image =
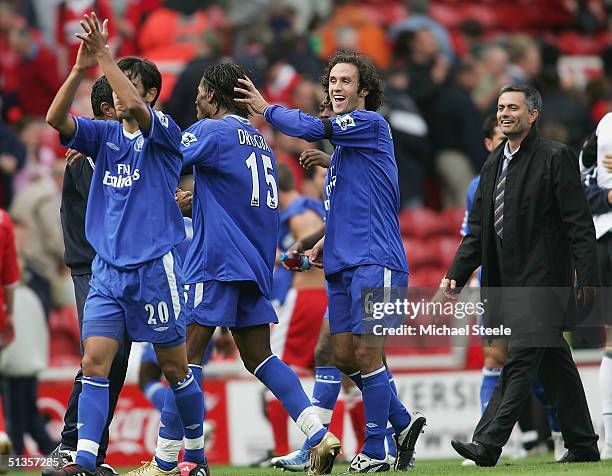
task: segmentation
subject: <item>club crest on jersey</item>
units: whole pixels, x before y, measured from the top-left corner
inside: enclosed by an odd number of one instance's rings
[[[144,138],[141,134],[137,139],[134,145],[134,150],[138,152],[139,152],[142,150],[144,143]]]
[[[345,130],[349,127],[355,127],[355,123],[353,118],[349,115],[351,114],[347,114],[345,115],[339,116],[336,118],[336,122],[343,132]]]
[[[160,122],[164,127],[168,128],[169,122],[167,116],[165,116],[161,111],[157,111],[155,112]]]
[[[197,142],[197,137],[193,134],[189,132],[185,132],[182,136],[181,143],[183,146],[187,147],[193,142]]]

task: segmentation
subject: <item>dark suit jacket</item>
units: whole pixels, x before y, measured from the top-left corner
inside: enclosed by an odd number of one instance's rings
[[[567,304],[562,297],[562,307],[572,309],[571,316],[562,316],[561,328],[571,325],[576,304],[571,290],[576,276],[577,286],[599,286],[594,227],[580,177],[577,157],[569,148],[561,143],[539,137],[537,129],[533,129],[521,144],[520,149],[510,162],[505,187],[504,212],[504,231],[502,257],[498,257],[493,220],[494,191],[505,145],[505,141],[492,152],[482,168],[480,181],[469,218],[471,233],[465,236],[457,252],[447,276],[463,286],[477,267],[482,264],[482,288],[567,288]],[[526,320],[535,317],[531,311],[524,310]],[[499,265],[501,260],[503,275]]]

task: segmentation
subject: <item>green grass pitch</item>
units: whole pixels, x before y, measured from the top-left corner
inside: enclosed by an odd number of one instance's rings
[[[452,475],[467,476],[477,475],[482,476],[492,475],[497,476],[555,476],[559,475],[568,476],[612,476],[612,460],[596,463],[564,464],[547,464],[551,457],[536,457],[518,461],[503,460],[496,468],[482,468],[473,466],[463,467],[459,460],[417,461],[416,468],[408,473],[401,473],[416,476],[448,476]],[[277,476],[294,474],[305,476],[305,473],[289,473],[274,469],[258,469],[241,467],[221,466],[212,465],[211,470],[212,476]],[[340,474],[346,470],[347,465],[336,465],[332,474]],[[40,472],[14,472],[8,474],[24,476],[40,475]],[[129,468],[118,469],[119,473],[124,474]]]

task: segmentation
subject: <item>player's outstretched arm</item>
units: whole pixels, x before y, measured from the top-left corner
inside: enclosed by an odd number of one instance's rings
[[[75,63],[70,73],[58,91],[46,115],[46,122],[52,127],[58,131],[66,138],[72,138],[75,132],[76,128],[74,120],[69,112],[79,86],[87,70],[96,64],[95,56],[81,42]]]
[[[330,120],[324,120],[330,125],[326,127],[321,119],[309,115],[297,109],[290,109],[277,105],[271,105],[266,101],[249,78],[237,80],[242,84],[234,88],[234,91],[243,95],[243,98],[234,98],[236,102],[247,104],[254,113],[263,114],[267,121],[271,123],[274,127],[284,134],[293,137],[299,137],[311,142],[325,138],[330,138],[332,133]]]
[[[85,43],[89,51],[94,54],[97,61],[122,105],[126,108],[130,116],[137,121],[141,130],[146,133],[150,132],[152,120],[151,113],[149,108],[133,84],[118,67],[110,48],[106,43],[108,36],[108,20],[104,20],[101,27],[96,15],[93,11],[90,15],[84,15],[84,19],[80,22],[85,33],[75,35]]]

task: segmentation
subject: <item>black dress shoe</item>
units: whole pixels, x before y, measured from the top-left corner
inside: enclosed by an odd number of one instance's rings
[[[495,466],[498,458],[493,457],[487,449],[479,442],[466,443],[456,440],[452,440],[451,443],[452,447],[464,458],[474,461],[476,465],[490,467]]]
[[[568,450],[561,459],[556,462],[561,463],[568,463],[591,462],[596,462],[600,461],[600,456],[598,452],[584,453]]]

